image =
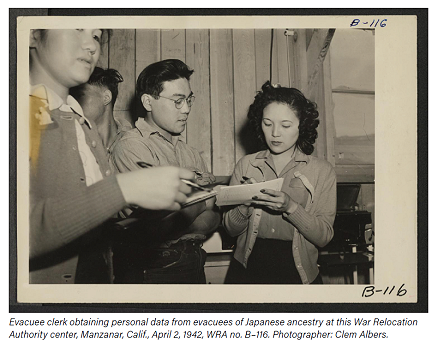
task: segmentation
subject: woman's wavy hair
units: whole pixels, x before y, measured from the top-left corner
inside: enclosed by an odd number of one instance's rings
[[[254,131],[258,140],[262,146],[266,146],[265,138],[262,129],[262,121],[264,108],[272,103],[276,103],[288,105],[295,113],[299,121],[299,136],[296,142],[296,147],[309,156],[315,150],[313,145],[318,135],[316,129],[319,123],[318,116],[320,115],[316,109],[316,104],[310,101],[297,89],[277,86],[276,88],[268,81],[262,85],[261,91],[257,92],[254,102],[250,105],[248,113],[248,120]]]

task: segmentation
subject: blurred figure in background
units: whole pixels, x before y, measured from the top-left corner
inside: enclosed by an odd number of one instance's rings
[[[132,126],[126,119],[119,119],[114,116],[114,106],[118,96],[118,84],[123,82],[123,78],[117,70],[111,69],[104,69],[96,67],[87,83],[81,85],[70,89],[70,93],[81,105],[85,116],[96,124],[100,137],[109,157],[112,150],[117,142],[122,136],[124,131],[130,130]]]

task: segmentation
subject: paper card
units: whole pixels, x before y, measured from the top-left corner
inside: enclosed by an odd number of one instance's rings
[[[222,187],[221,188],[216,200],[216,205],[220,206],[231,205],[236,205],[254,201],[253,200],[252,197],[260,194],[262,189],[270,189],[280,191],[282,187],[283,182],[284,178],[280,178],[273,180],[259,183],[238,185]]]

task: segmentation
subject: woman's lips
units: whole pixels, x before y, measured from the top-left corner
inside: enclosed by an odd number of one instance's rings
[[[271,141],[271,144],[274,146],[278,146],[282,144],[282,142],[276,141]]]

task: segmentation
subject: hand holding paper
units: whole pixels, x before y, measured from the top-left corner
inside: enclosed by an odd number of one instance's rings
[[[279,178],[277,179],[259,183],[229,186],[221,186],[217,196],[216,205],[220,206],[231,205],[247,204],[255,201],[252,197],[261,194],[261,189],[271,189],[276,191],[280,191],[282,187],[283,182],[283,178]]]

